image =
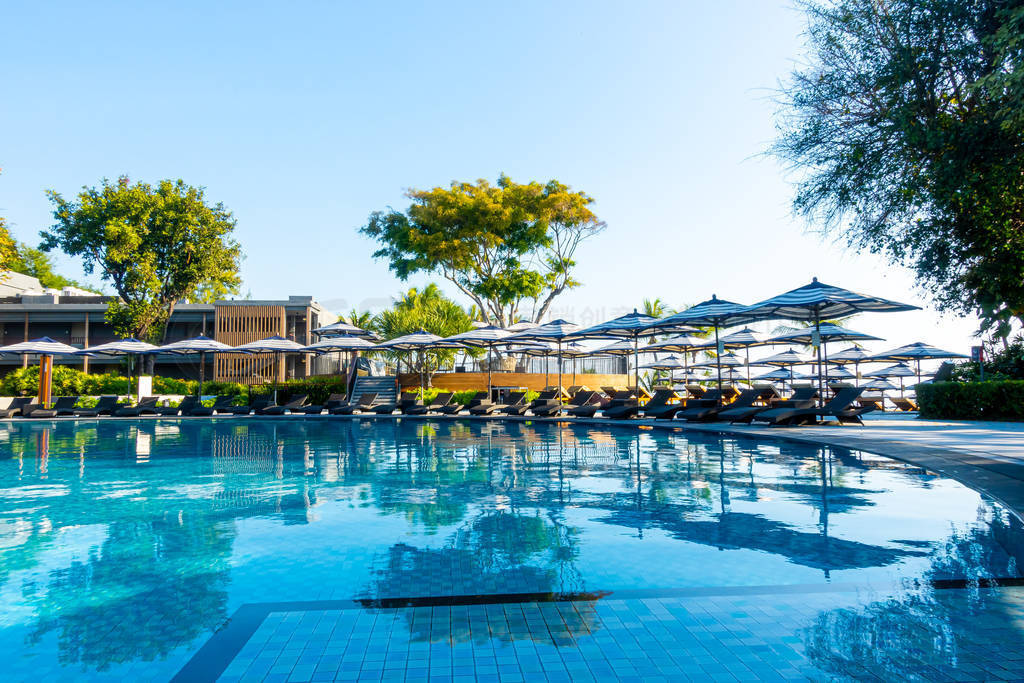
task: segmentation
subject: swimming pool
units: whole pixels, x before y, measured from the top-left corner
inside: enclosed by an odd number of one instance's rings
[[[0,652],[13,679],[85,676],[114,679],[215,678],[226,680],[411,680],[435,676],[481,680],[584,678],[855,676],[877,668],[893,676],[928,676],[929,671],[970,675],[997,647],[1001,661],[1024,661],[1017,623],[1024,614],[1019,588],[979,588],[979,578],[1019,578],[1024,536],[1019,521],[994,501],[949,479],[889,459],[842,449],[663,430],[512,422],[296,419],[7,422],[0,429],[0,627]]]

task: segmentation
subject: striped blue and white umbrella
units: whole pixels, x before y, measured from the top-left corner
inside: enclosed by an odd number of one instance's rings
[[[639,313],[636,309],[632,312],[579,331],[572,339],[618,339],[631,340],[633,348],[635,384],[639,388],[639,364],[638,355],[639,337],[647,331],[654,324],[658,322],[659,318]]]
[[[710,299],[660,320],[651,326],[651,330],[671,331],[693,327],[714,327],[714,347],[720,356],[725,350],[720,345],[720,329],[754,322],[757,318],[751,316],[745,313],[747,306],[721,299],[714,295]],[[718,369],[719,381],[719,389],[721,389],[721,365]]]
[[[265,353],[272,353],[274,357],[274,386],[273,397],[275,404],[277,401],[277,389],[276,370],[280,354],[304,352],[304,346],[292,340],[279,336],[273,336],[260,340],[239,345],[234,347],[235,352],[256,354]]]
[[[44,355],[48,356],[59,355],[71,355],[79,353],[79,349],[69,345],[56,341],[49,337],[43,337],[35,339],[16,343],[11,345],[0,347],[0,354],[33,355]]]
[[[824,401],[820,328],[823,319],[843,317],[862,312],[899,312],[916,310],[920,307],[873,296],[866,295],[823,283],[814,278],[811,283],[749,306],[746,311],[755,320],[786,319],[813,322],[815,329],[815,337],[812,341],[817,353],[819,391]]]
[[[149,353],[156,349],[155,345],[133,338],[123,339],[89,347],[76,352],[77,355],[89,356],[94,355],[121,356],[129,356],[129,377],[131,389],[131,379],[134,374],[134,361],[136,356]]]
[[[763,335],[748,327],[742,329],[723,336],[719,340],[720,344],[723,349],[744,349],[744,356],[746,360],[747,370],[747,382],[750,383],[750,365],[749,350],[751,347],[762,346],[770,343]],[[705,341],[701,348],[710,348],[716,345],[710,341]]]
[[[508,344],[506,340],[512,333],[505,329],[494,325],[487,325],[445,338],[446,342],[455,342],[468,347],[487,348],[487,390],[490,397],[492,382],[492,351],[497,346],[504,346]]]
[[[864,341],[881,340],[882,338],[865,333],[852,330],[833,323],[825,322],[818,329],[812,326],[785,332],[769,338],[768,343],[788,343],[812,345],[817,331],[817,338],[822,342],[843,341]]]
[[[363,329],[349,323],[340,318],[337,322],[313,329],[312,332],[322,337],[328,337],[342,335],[361,337],[371,339],[375,339],[376,335],[372,332]]]
[[[856,364],[867,361],[871,355],[864,350],[857,347],[850,347],[830,356],[828,362],[834,364],[845,364],[852,363]]]
[[[425,384],[423,356],[422,355],[425,351],[433,349],[456,349],[465,348],[465,345],[455,342],[450,342],[440,336],[422,330],[384,341],[376,345],[376,350],[406,351],[404,352],[416,351],[421,354],[420,372],[421,386],[421,394]]]
[[[735,368],[744,366],[746,364],[743,358],[732,352],[727,352],[713,359],[692,365],[691,367],[709,368],[722,366],[721,367]]]
[[[896,364],[879,370],[864,373],[864,377],[875,378],[891,378],[895,377],[899,378],[899,387],[901,396],[903,396],[904,390],[904,378],[909,377],[914,377],[916,373],[910,367],[903,363]]]
[[[555,342],[558,350],[558,388],[562,388],[562,348],[565,342],[570,339],[583,328],[577,325],[562,319],[558,319],[542,325],[517,332],[506,338],[510,342],[522,341],[529,342]]]
[[[0,347],[0,354],[26,355],[40,355],[39,362],[40,367],[38,400],[44,405],[49,403],[52,391],[52,356],[57,355],[72,355],[77,353],[79,349],[57,341],[49,337],[43,337],[32,340],[25,341],[6,346]]]
[[[200,397],[202,394],[202,386],[204,382],[205,368],[205,358],[207,353],[237,353],[236,348],[209,338],[203,334],[193,338],[187,339],[157,347],[147,352],[152,354],[167,353],[177,355],[200,355],[199,378],[197,390]]]
[[[322,339],[322,340],[306,346],[302,347],[302,351],[316,353],[325,353],[358,351],[374,349],[377,345],[365,338],[347,335],[341,335]]]
[[[921,360],[956,359],[965,359],[969,356],[955,352],[943,350],[923,342],[917,342],[888,351],[870,356],[869,361],[897,361],[902,362],[915,361],[918,379],[919,383],[922,377],[921,366]]]

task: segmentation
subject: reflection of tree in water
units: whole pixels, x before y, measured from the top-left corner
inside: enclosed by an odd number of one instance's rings
[[[976,643],[998,650],[1002,638],[1018,643],[1024,635],[1020,630],[1021,588],[984,588],[977,580],[988,578],[1014,578],[1020,576],[1018,568],[1024,552],[1020,542],[1021,522],[1002,510],[984,504],[980,513],[983,523],[966,530],[953,530],[947,543],[934,549],[924,585],[914,582],[912,589],[862,607],[821,611],[803,635],[807,655],[814,665],[832,674],[856,677],[868,674],[884,679],[921,678],[930,667],[953,668],[961,665]],[[928,580],[951,579],[967,579],[966,588],[933,588]],[[975,664],[983,664],[985,655],[978,655]],[[1006,547],[997,542],[1012,540],[1012,544]]]
[[[419,548],[403,543],[394,544],[373,570],[374,582],[367,590],[368,597],[377,598],[420,597],[428,595],[468,595],[522,593],[572,593],[583,591],[583,578],[573,564],[579,552],[576,531],[554,520],[540,515],[501,511],[483,514],[461,528],[441,548]],[[491,637],[502,637],[502,631],[488,633],[470,632],[469,623],[452,619],[441,624],[417,618],[414,609],[405,612],[413,639],[436,641],[449,639],[460,642],[472,639],[482,642]],[[590,630],[596,618],[592,607],[579,606],[575,623],[566,622],[572,634]]]
[[[109,525],[107,538],[99,549],[94,549],[86,562],[74,561],[69,567],[52,571],[47,586],[25,585],[25,599],[37,609],[37,624],[29,639],[34,645],[50,632],[56,631],[61,664],[80,662],[106,671],[115,662],[156,659],[220,626],[227,619],[227,591],[229,580],[229,559],[234,533],[230,524],[167,516],[148,522],[122,521]]]

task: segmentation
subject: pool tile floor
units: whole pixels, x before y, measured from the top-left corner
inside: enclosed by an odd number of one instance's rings
[[[798,680],[1024,680],[1024,588],[899,591],[890,593],[828,592],[805,594],[614,599],[372,609],[318,609],[270,612],[219,677],[222,682],[280,681],[418,681],[495,682],[557,681]]]

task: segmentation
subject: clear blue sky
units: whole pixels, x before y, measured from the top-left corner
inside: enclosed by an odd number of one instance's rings
[[[518,181],[558,179],[592,195],[608,230],[579,253],[581,288],[557,300],[552,313],[587,324],[634,308],[645,297],[661,297],[677,307],[717,295],[748,304],[819,277],[826,282],[926,305],[909,273],[823,240],[790,215],[791,189],[778,163],[761,155],[774,133],[772,91],[801,55],[803,17],[786,2],[738,0],[715,3],[668,2],[392,3],[6,3],[0,28],[0,168],[0,215],[6,216],[16,237],[33,243],[50,221],[46,187],[71,196],[82,186],[126,174],[135,179],[183,178],[234,210],[244,251],[243,289],[259,299],[310,293],[336,311],[382,307],[401,287],[423,284],[423,277],[404,285],[370,257],[374,245],[356,234],[371,210],[405,206],[403,190],[508,174]],[[851,326],[884,336],[892,346],[920,339],[965,351],[977,321],[948,318],[928,310],[912,314],[861,316]],[[61,258],[61,270],[78,277],[78,264]]]

